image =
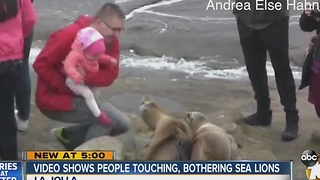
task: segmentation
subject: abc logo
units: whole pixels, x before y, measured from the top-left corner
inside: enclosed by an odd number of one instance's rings
[[[312,150],[306,150],[302,153],[301,158],[302,163],[308,167],[315,165],[317,162],[318,157],[316,153]]]

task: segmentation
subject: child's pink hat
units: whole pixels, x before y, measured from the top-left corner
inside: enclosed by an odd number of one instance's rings
[[[80,30],[77,35],[77,41],[80,48],[82,50],[87,53],[94,54],[92,55],[97,55],[105,53],[105,45],[103,36],[95,29],[91,27],[87,27]]]

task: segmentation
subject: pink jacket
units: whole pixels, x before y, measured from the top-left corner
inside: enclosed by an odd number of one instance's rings
[[[21,3],[17,5],[21,5],[19,9],[18,13],[16,17],[9,20],[0,24],[0,62],[15,59],[22,59],[23,55],[24,37],[28,36],[31,33],[36,21],[36,12],[32,4],[31,0],[19,0]]]
[[[78,83],[83,80],[83,75],[79,72],[78,67],[82,65],[82,67],[86,73],[94,73],[98,72],[99,68],[99,63],[108,64],[110,59],[108,58],[111,58],[107,55],[101,55],[99,61],[91,61],[87,60],[82,52],[76,43],[76,41],[75,40],[71,47],[72,50],[69,53],[66,58],[64,62],[64,70],[67,76],[77,83]]]

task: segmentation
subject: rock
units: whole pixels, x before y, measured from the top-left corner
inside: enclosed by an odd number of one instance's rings
[[[75,151],[80,150],[112,150],[116,152],[116,158],[119,160],[124,160],[124,157],[123,144],[120,140],[114,137],[107,136],[103,136],[101,137],[95,138],[88,141],[76,148]]]
[[[121,139],[125,146],[125,150],[124,150],[127,155],[130,154],[132,158],[133,153],[134,155],[134,159],[142,159],[144,155],[144,151],[146,146],[150,143],[153,132],[143,121],[139,115],[133,114],[127,114],[127,115],[130,119],[132,124],[132,128],[131,129],[128,133],[121,135]]]
[[[213,124],[217,125],[224,129],[228,134],[232,135],[232,136],[237,143],[237,144],[242,145],[244,140],[245,131],[244,124],[241,120],[243,117],[244,116],[240,113],[235,111],[230,111],[219,111],[209,114],[208,116]]]
[[[136,159],[136,156],[137,150],[135,137],[137,136],[135,131],[131,129],[130,131],[124,134],[122,134],[116,137],[120,141],[122,142],[123,146],[123,153],[125,157],[125,160]],[[128,158],[130,159],[127,159]]]
[[[245,138],[244,145],[241,151],[243,158],[243,159],[256,160],[278,160],[278,159],[274,154],[271,148],[264,142],[255,140],[256,139],[249,138]]]
[[[320,143],[320,128],[315,129],[312,133],[311,138],[314,142],[319,143]]]
[[[242,155],[238,145],[234,139],[229,133],[228,136],[228,137],[231,148],[231,160],[240,160],[242,159]]]
[[[265,141],[260,141],[254,137],[261,138],[260,135],[267,134],[268,129],[259,127],[253,127],[245,125],[242,120],[244,116],[240,113],[236,111],[230,110],[222,110],[209,114],[208,116],[211,120],[212,123],[217,125],[223,128],[226,132],[230,134],[230,140],[233,152],[232,153],[232,158],[239,159],[241,156],[241,159],[264,160],[277,160],[277,158],[274,154],[271,147],[268,144],[267,138]],[[238,144],[242,147],[239,149]]]
[[[143,159],[144,155],[145,155],[146,147],[150,144],[151,140],[151,138],[149,137],[144,137],[140,135],[141,136],[137,136],[136,139],[136,146],[137,148],[136,159],[141,159],[139,160]]]
[[[130,119],[132,123],[134,129],[136,133],[141,135],[145,135],[147,136],[152,134],[152,130],[146,125],[139,115],[131,114],[127,114],[127,115]]]
[[[122,49],[133,49],[138,55],[153,56],[160,56],[164,55],[174,57],[179,59],[182,58],[189,59],[205,57],[212,57],[220,54],[225,57],[241,59],[241,48],[234,41],[237,37],[237,29],[226,26],[217,25],[213,20],[204,20],[228,15],[227,11],[205,11],[208,1],[196,0],[192,1],[182,1],[178,3],[174,3],[169,6],[161,6],[148,9],[148,12],[137,14],[126,22],[126,28],[121,37],[121,41]],[[228,47],[233,51],[225,51],[225,45],[221,44],[228,44]]]

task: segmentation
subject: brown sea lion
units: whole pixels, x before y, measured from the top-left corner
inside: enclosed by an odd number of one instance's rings
[[[229,140],[230,136],[221,128],[211,123],[208,117],[203,114],[199,112],[187,112],[186,115],[185,120],[191,129],[194,134],[194,138],[190,160],[231,160],[231,148]]]
[[[150,97],[144,96],[141,101],[140,110],[141,116],[143,120],[154,132],[151,142],[147,148],[144,159],[147,160],[189,160],[191,144],[193,139],[193,135],[190,128],[188,126],[183,120],[171,116],[164,110],[157,105]]]

